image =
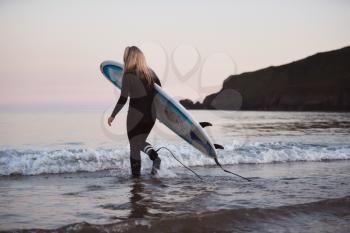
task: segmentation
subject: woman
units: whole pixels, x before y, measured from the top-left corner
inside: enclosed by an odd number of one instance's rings
[[[152,171],[153,176],[159,170],[161,161],[157,153],[150,144],[146,142],[148,136],[155,123],[156,115],[155,109],[153,102],[155,92],[153,83],[157,83],[161,87],[161,83],[155,73],[148,67],[144,56],[141,50],[135,46],[126,47],[124,54],[124,72],[122,82],[121,95],[111,115],[108,119],[108,124],[111,125],[116,115],[126,103],[128,96],[130,99],[129,108],[127,118],[127,132],[130,145],[130,159],[132,175],[134,177],[139,177],[141,168],[141,159],[140,152],[142,151],[146,153],[153,162]]]

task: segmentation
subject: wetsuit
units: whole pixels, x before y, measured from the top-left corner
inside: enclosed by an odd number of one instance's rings
[[[141,164],[141,159],[140,152],[142,151],[148,154],[149,158],[154,161],[154,167],[157,160],[160,166],[160,160],[157,153],[153,148],[146,140],[155,123],[156,115],[155,107],[153,103],[154,96],[155,94],[154,85],[148,85],[145,79],[141,77],[135,72],[128,72],[123,74],[122,82],[121,95],[111,115],[113,118],[120,111],[127,101],[128,97],[130,98],[127,120],[127,132],[130,145],[130,158],[132,174],[135,177],[140,176]],[[153,81],[161,87],[161,83],[156,75],[152,70]],[[151,173],[155,173],[153,169]]]

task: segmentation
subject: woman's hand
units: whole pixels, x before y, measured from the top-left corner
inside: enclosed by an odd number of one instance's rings
[[[114,119],[115,118],[110,116],[108,119],[108,125],[111,126],[111,122],[112,123]]]

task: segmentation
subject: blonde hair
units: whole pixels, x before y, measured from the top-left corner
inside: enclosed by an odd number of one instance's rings
[[[143,53],[139,48],[135,46],[130,46],[132,47],[126,47],[124,54],[124,72],[135,71],[140,77],[145,79],[148,85],[150,86],[154,83],[153,74],[151,70],[147,65],[145,57]]]

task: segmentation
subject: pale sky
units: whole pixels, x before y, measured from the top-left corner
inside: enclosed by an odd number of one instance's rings
[[[125,1],[80,1],[0,0],[0,107],[63,106],[109,106],[114,104],[119,94],[110,83],[105,80],[99,70],[99,64],[105,60],[121,61],[125,46],[134,45],[138,46],[144,51],[149,64],[156,72],[163,83],[163,88],[176,98],[190,98],[201,101],[205,95],[219,90],[224,79],[231,74],[257,70],[268,66],[288,63],[322,51],[337,49],[350,45],[350,1],[342,0],[302,0],[268,1],[258,0],[197,1],[193,0],[165,1],[156,0],[142,1],[131,0]]]

